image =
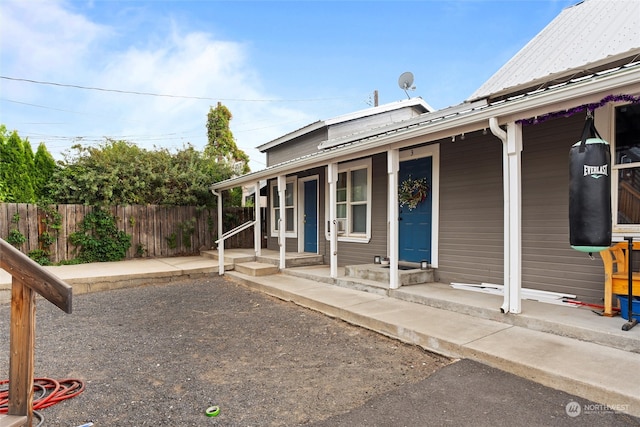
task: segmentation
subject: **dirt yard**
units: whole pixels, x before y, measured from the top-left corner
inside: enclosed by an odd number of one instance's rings
[[[87,422],[103,426],[295,426],[322,420],[360,406],[369,399],[426,378],[450,361],[445,358],[349,324],[271,297],[217,277],[211,279],[183,281],[169,284],[74,296],[73,314],[67,315],[40,298],[37,305],[36,376],[60,379],[71,377],[84,380],[87,388],[82,394],[42,410],[46,426],[77,426]],[[8,378],[8,348],[9,306],[0,304],[0,377]],[[207,417],[204,410],[216,404],[222,409],[218,417]]]

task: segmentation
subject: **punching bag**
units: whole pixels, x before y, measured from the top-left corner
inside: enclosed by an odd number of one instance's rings
[[[610,176],[611,156],[609,144],[601,138],[594,126],[593,116],[589,115],[585,123],[581,140],[572,146],[569,157],[570,177],[569,203],[570,244],[573,249],[583,252],[599,252],[611,246],[612,225],[611,202],[611,181]]]

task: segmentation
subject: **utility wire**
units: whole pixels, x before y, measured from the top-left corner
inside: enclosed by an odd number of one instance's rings
[[[180,95],[166,94],[162,94],[147,92],[132,91],[85,86],[42,81],[4,76],[0,76],[1,79],[24,82],[36,84],[47,85],[80,89],[126,94],[131,94],[135,95],[161,97],[188,99],[206,100],[215,101],[254,102],[312,102],[332,100],[340,99],[342,98],[326,98],[304,99],[249,99],[227,98],[220,98],[204,97]]]

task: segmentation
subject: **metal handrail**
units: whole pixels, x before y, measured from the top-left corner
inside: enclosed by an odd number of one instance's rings
[[[256,221],[254,219],[253,221],[249,221],[233,229],[222,234],[222,236],[217,240],[214,242],[217,244],[221,241],[223,241],[232,236],[251,227],[251,226],[255,225]]]
[[[217,240],[215,242],[217,245],[218,251],[218,255],[219,275],[224,275],[224,241],[228,238],[245,230],[255,225],[257,221],[253,220],[254,221],[249,221],[225,233]]]

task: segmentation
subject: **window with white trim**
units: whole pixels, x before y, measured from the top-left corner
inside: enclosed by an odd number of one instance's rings
[[[371,222],[371,159],[367,159],[340,165],[338,169],[338,178],[336,186],[336,215],[338,236],[339,240],[346,240],[361,241],[370,238]],[[328,202],[326,206],[328,211]]]
[[[285,229],[285,236],[290,237],[297,237],[296,214],[296,177],[291,178],[287,178],[285,190],[285,201],[283,222],[279,221],[283,211],[280,206],[280,201],[278,189],[277,180],[271,182],[271,201],[271,232],[272,236],[277,236],[281,223]]]
[[[615,149],[612,161],[612,168],[615,172],[615,190],[613,195],[617,212],[614,212],[614,226],[619,231],[640,230],[640,104],[617,105],[614,109],[614,139]]]

